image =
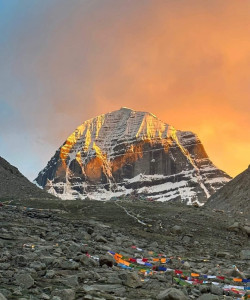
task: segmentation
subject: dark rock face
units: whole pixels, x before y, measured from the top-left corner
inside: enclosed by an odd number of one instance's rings
[[[211,208],[223,210],[230,212],[241,213],[249,217],[250,205],[250,166],[246,170],[237,176],[231,181],[225,185],[222,189],[217,192],[208,199],[206,206]]]
[[[40,189],[34,184],[30,182],[27,178],[20,173],[18,169],[10,164],[4,159],[0,156],[0,200],[10,199],[14,199],[19,198],[19,199],[30,198],[49,198],[54,199],[53,196]]]
[[[228,175],[215,167],[209,159],[202,144],[197,136],[191,132],[182,132],[156,118],[153,114],[142,112],[136,112],[126,108],[121,109],[84,122],[65,142],[59,149],[38,176],[35,181],[51,193],[65,199],[87,198],[96,199],[107,199],[135,192],[140,195],[157,200],[165,201],[172,200],[180,200],[189,203],[196,202],[203,203],[212,194],[231,179]]]

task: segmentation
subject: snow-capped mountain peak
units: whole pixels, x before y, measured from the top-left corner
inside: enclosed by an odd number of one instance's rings
[[[191,132],[178,131],[172,126],[165,123],[152,114],[147,112],[135,111],[125,107],[121,109],[98,116],[82,123],[67,139],[51,159],[45,169],[41,171],[36,179],[37,183],[45,188],[50,192],[64,199],[89,198],[98,199],[102,198],[106,199],[135,192],[146,197],[164,201],[178,199],[191,203],[195,201],[201,203],[205,202],[210,195],[231,179],[227,174],[215,167],[209,159],[198,137]]]

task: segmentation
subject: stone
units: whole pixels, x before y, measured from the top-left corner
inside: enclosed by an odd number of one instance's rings
[[[83,266],[91,267],[95,267],[98,266],[98,262],[91,258],[83,254],[84,255],[79,256],[79,260]]]
[[[231,256],[229,252],[217,252],[216,255],[218,258],[230,258]]]
[[[214,284],[212,284],[210,288],[211,293],[217,295],[223,295],[223,289],[220,287]]]
[[[50,300],[50,296],[44,293],[42,293],[40,297],[42,298],[40,299],[49,300]]]
[[[250,226],[244,225],[246,226],[244,226],[241,228],[243,232],[245,232],[249,237],[250,235]]]
[[[30,274],[22,273],[24,274],[20,274],[16,275],[16,281],[19,285],[28,289],[32,287],[34,284],[34,280],[31,276]]]
[[[60,290],[56,289],[56,290],[52,292],[52,297],[55,296],[60,297],[61,300],[74,300],[75,298],[75,291],[72,289],[62,289]]]
[[[182,264],[183,269],[190,269],[190,265],[189,262],[185,261],[183,265]]]
[[[177,225],[176,225],[172,227],[172,232],[176,234],[178,234],[182,233],[183,230],[181,226]]]
[[[53,270],[48,270],[45,275],[45,277],[51,279],[55,277],[56,272]]]
[[[237,232],[241,231],[240,230],[240,226],[239,222],[236,222],[232,224],[233,225],[228,226],[228,231]]]
[[[205,285],[199,285],[199,291],[203,294],[208,293],[210,289],[209,286]]]
[[[142,286],[142,283],[140,277],[139,277],[137,272],[125,272],[121,274],[120,273],[119,277],[122,281],[123,285],[133,288],[137,288]]]
[[[226,272],[227,276],[240,278],[245,279],[246,279],[246,277],[244,273],[239,271],[236,267],[235,268],[227,270]]]
[[[185,235],[182,240],[183,243],[185,244],[189,244],[191,241],[191,237],[187,235]]]
[[[78,276],[76,275],[71,275],[73,276],[68,276],[61,281],[61,282],[70,287],[77,287],[79,284],[78,280]]]
[[[108,242],[107,239],[100,235],[97,235],[95,238],[96,241],[98,242],[107,243]]]
[[[88,292],[95,290],[99,291],[103,291],[109,293],[116,293],[114,294],[122,296],[126,291],[125,287],[118,284],[94,284],[89,287],[89,289],[87,289],[83,287],[85,291],[88,290]]]
[[[250,250],[248,249],[243,249],[242,251],[241,249],[240,255],[241,259],[248,260],[250,260]]]
[[[7,300],[7,299],[1,292],[0,295],[0,300]]]
[[[112,267],[116,262],[114,258],[112,257],[114,256],[108,255],[102,255],[104,256],[100,256],[99,259],[99,264],[102,268],[103,265],[107,265],[108,267]]]
[[[181,291],[177,289],[174,288],[170,288],[163,291],[158,295],[156,299],[159,300],[188,300],[187,296]]]
[[[197,300],[219,300],[219,297],[216,295],[208,294],[204,294],[200,296]]]

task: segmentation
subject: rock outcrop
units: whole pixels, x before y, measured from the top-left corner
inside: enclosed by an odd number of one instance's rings
[[[192,132],[176,130],[173,126],[166,124],[150,113],[134,111],[126,107],[119,110],[108,113],[86,121],[75,130],[58,150],[35,180],[38,184],[51,193],[65,199],[83,199],[87,198],[104,200],[132,193],[155,200],[165,201],[172,200],[180,200],[190,204],[194,202],[203,203],[217,190],[230,180],[230,176],[215,167],[209,159],[199,138]]]

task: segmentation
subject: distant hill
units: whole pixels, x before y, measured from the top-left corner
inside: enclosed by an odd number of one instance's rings
[[[245,171],[241,173],[210,197],[205,205],[207,207],[224,210],[224,211],[237,212],[241,212],[249,214],[250,210],[250,165]]]
[[[20,173],[18,169],[10,164],[4,159],[0,156],[0,200],[16,199],[39,198],[39,199],[44,198],[56,199],[54,196],[37,187],[37,186],[29,181],[25,176]]]

